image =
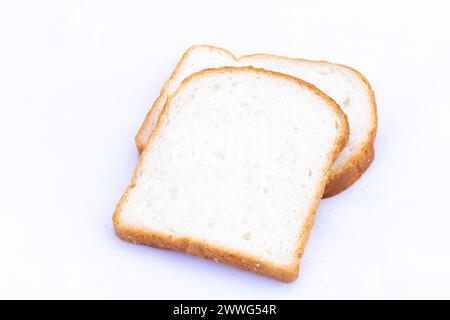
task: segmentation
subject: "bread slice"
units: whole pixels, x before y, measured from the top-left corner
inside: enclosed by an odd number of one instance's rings
[[[311,61],[264,54],[248,55],[237,59],[229,52],[223,49],[205,45],[198,45],[190,48],[183,56],[148,113],[136,137],[137,149],[141,152],[157,122],[160,113],[169,95],[175,92],[181,81],[193,73],[204,69],[225,66],[251,66],[276,71],[302,79],[313,84],[336,101],[347,115],[351,132],[348,144],[338,157],[333,165],[332,172],[323,197],[332,196],[346,189],[358,179],[370,165],[374,157],[374,143],[377,127],[377,118],[375,96],[367,80],[358,71],[346,66],[323,61]]]
[[[224,67],[202,71],[188,77],[167,101],[156,126],[143,152],[130,184],[120,200],[113,217],[116,233],[124,240],[166,249],[182,251],[268,276],[283,281],[292,281],[298,276],[299,260],[310,231],[317,206],[321,197],[334,160],[347,141],[349,129],[345,115],[334,101],[312,85],[287,75],[251,68]]]

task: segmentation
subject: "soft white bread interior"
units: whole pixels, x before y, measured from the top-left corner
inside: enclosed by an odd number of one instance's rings
[[[251,66],[275,71],[294,76],[313,84],[336,101],[347,115],[350,126],[350,137],[348,143],[333,165],[332,172],[324,194],[325,197],[334,195],[344,190],[356,181],[368,167],[374,158],[374,151],[373,147],[377,126],[377,118],[375,98],[372,90],[367,80],[357,71],[349,67],[322,61],[313,61],[262,54],[244,56],[237,59],[230,53],[223,49],[205,45],[198,45],[190,48],[183,56],[149,112],[136,137],[137,149],[141,152],[157,122],[160,113],[169,95],[173,93],[184,79],[190,75],[203,69],[225,66]]]
[[[155,129],[143,151],[131,182],[116,208],[113,220],[116,232],[123,240],[174,250],[183,251],[285,281],[292,281],[298,276],[300,258],[334,160],[347,141],[349,132],[346,116],[335,102],[312,85],[287,75],[248,67],[244,68],[226,67],[217,69],[204,70],[187,78],[166,102]]]

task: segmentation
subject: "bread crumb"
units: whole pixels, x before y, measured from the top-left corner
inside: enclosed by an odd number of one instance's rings
[[[244,234],[243,234],[242,238],[246,240],[250,240],[251,238],[251,234],[252,233],[248,232]]]
[[[174,187],[169,188],[169,193],[173,201],[176,202],[178,197],[178,188],[176,186],[172,186]]]
[[[350,98],[347,97],[343,102],[343,105],[347,107],[347,105],[348,107],[351,101]]]

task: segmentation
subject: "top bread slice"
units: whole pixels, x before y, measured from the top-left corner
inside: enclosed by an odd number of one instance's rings
[[[377,127],[377,118],[375,96],[367,80],[358,71],[346,66],[323,61],[312,61],[264,54],[248,55],[237,59],[229,52],[220,48],[204,45],[196,45],[187,50],[163,88],[159,96],[148,113],[136,137],[137,149],[141,152],[157,122],[161,111],[168,97],[173,94],[181,82],[190,75],[203,69],[214,68],[225,66],[251,66],[279,72],[293,76],[313,84],[336,101],[347,115],[350,126],[350,137],[347,145],[335,161],[325,192],[324,197],[332,196],[346,189],[358,179],[370,165],[374,157],[374,143]]]
[[[126,241],[186,252],[285,281],[292,281],[297,277],[300,257],[311,228],[314,216],[335,159],[347,142],[349,129],[345,115],[336,103],[311,84],[283,74],[252,68],[223,67],[201,71],[188,77],[168,99],[138,163],[131,182],[117,206],[113,218],[116,234]]]

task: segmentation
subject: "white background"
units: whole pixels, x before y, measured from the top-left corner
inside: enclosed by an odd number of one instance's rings
[[[0,298],[253,298],[257,299],[350,298],[450,298],[450,132],[449,125],[450,21],[447,1],[235,1],[8,1],[0,1]],[[138,158],[134,143],[134,136],[144,116],[181,55],[191,45],[200,43],[221,46],[238,55],[259,52],[340,62],[354,67],[367,76],[375,91],[378,104],[379,128],[376,144],[376,159],[362,179],[344,193],[321,202],[316,221],[301,264],[300,278],[287,284],[186,255],[129,244],[117,239],[112,228],[111,215],[120,196],[128,183]]]

